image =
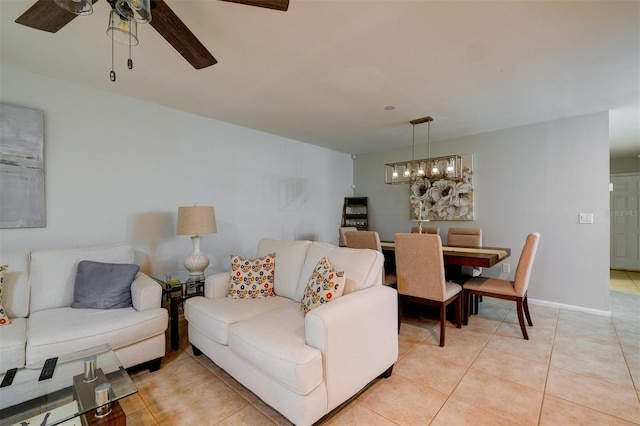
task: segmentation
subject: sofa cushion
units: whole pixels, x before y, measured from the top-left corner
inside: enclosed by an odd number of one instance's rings
[[[275,296],[273,289],[274,285],[274,280],[276,253],[270,253],[266,255],[252,260],[236,255],[231,255],[231,268],[229,280],[229,292],[228,297],[235,298],[262,298]]]
[[[30,253],[26,251],[2,251],[0,254],[0,263],[9,265],[9,269],[5,273],[3,288],[3,299],[2,304],[9,318],[24,318],[28,316],[29,312],[29,300],[30,296],[29,275],[29,269]]]
[[[331,265],[325,256],[318,263],[308,280],[302,300],[300,304],[302,310],[306,313],[312,309],[341,296],[344,290],[345,276],[344,271],[337,271]]]
[[[118,245],[77,249],[66,249],[38,250],[31,253],[31,272],[30,276],[31,290],[30,310],[32,314],[40,310],[72,306],[74,286],[78,262],[85,260],[110,263],[134,263],[134,252],[132,247],[128,245]]]
[[[282,241],[265,238],[259,242],[257,256],[263,256],[269,253],[275,252],[277,257],[277,261],[274,280],[274,291],[277,295],[286,297],[290,299],[294,299],[296,295],[298,280],[299,282],[302,267],[305,261],[308,248],[311,242],[307,241]],[[311,272],[311,269],[304,277],[305,284]],[[300,302],[300,297],[296,301]],[[316,262],[320,259],[319,257]]]
[[[298,304],[293,303],[277,309],[266,312],[247,320],[236,323],[229,327],[229,348],[233,354],[243,359],[254,367],[292,391],[305,396],[323,382],[323,367],[322,352],[305,344],[305,325],[304,314],[299,308]]]
[[[314,242],[309,247],[307,254],[298,283],[295,298],[296,301],[301,301],[308,279],[316,265],[322,257],[326,257],[336,270],[344,271],[346,280],[343,294],[348,294],[355,291],[375,285],[382,285],[382,269],[384,258],[382,254],[376,250],[362,249],[354,249],[334,246],[329,244]]]
[[[78,264],[74,288],[74,294],[71,308],[117,309],[132,306],[131,291],[131,285],[140,269],[139,265],[131,264],[118,264],[88,261],[80,261]]]
[[[25,318],[13,318],[12,324],[4,327],[0,327],[0,374],[11,368],[18,368],[24,366],[25,360],[25,347],[27,336],[28,320]]]
[[[203,297],[194,297],[185,301],[184,309],[185,317],[188,322],[214,341],[223,345],[228,345],[228,332],[229,326],[240,321],[246,320],[268,311],[276,309],[289,304],[296,304],[289,299],[283,297],[275,296],[275,297],[256,299],[234,299],[230,298],[210,299]]]
[[[147,339],[152,336],[164,333],[167,328],[168,316],[166,309],[158,308],[141,312],[137,311],[132,307],[120,309],[77,309],[66,307],[35,312],[30,318],[30,329],[27,344],[26,360],[27,364],[39,361],[47,358],[77,351],[107,343],[115,350]]]

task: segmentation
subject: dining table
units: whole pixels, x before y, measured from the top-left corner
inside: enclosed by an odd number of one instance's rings
[[[442,245],[443,255],[445,265],[452,265],[491,268],[511,255],[511,249],[502,247],[470,246],[460,246]],[[393,241],[382,241],[381,245],[386,260],[388,255],[395,254],[395,245]],[[395,267],[395,255],[393,263]],[[392,267],[390,264],[385,267]]]

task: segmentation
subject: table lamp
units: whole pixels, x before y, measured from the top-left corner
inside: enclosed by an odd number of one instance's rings
[[[178,211],[177,228],[176,235],[191,235],[193,246],[193,252],[185,258],[184,263],[185,268],[190,272],[190,275],[204,275],[205,270],[209,264],[209,258],[200,251],[201,234],[217,233],[214,208],[213,206],[189,206],[187,207],[179,207]]]

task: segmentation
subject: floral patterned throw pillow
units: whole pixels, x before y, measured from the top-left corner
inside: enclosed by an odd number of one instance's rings
[[[275,262],[276,253],[267,254],[269,255],[254,259],[249,259],[236,255],[231,255],[231,268],[228,298],[262,298],[275,296],[274,290]]]
[[[0,326],[10,324],[11,322],[6,313],[2,304],[3,296],[3,288],[5,276],[5,272],[9,266],[7,265],[0,265]]]
[[[346,278],[343,271],[338,272],[331,265],[326,257],[323,257],[317,264],[312,273],[306,286],[301,303],[301,309],[306,313],[312,309],[328,302],[341,296],[343,292]]]

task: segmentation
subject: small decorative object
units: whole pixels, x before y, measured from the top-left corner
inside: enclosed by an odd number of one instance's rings
[[[95,402],[98,407],[96,411],[95,417],[102,418],[110,414],[112,410],[111,408],[110,399],[111,383],[104,383],[97,386],[94,391],[95,393]]]
[[[191,207],[179,207],[178,212],[177,235],[191,235],[193,246],[193,252],[185,258],[184,263],[185,268],[191,273],[189,274],[198,276],[203,275],[205,270],[209,264],[209,258],[200,251],[201,234],[217,233],[214,206],[193,206]]]
[[[0,326],[4,325],[11,324],[11,321],[7,315],[4,309],[2,304],[3,296],[3,288],[5,275],[5,271],[10,267],[6,264],[4,265],[0,265]]]

